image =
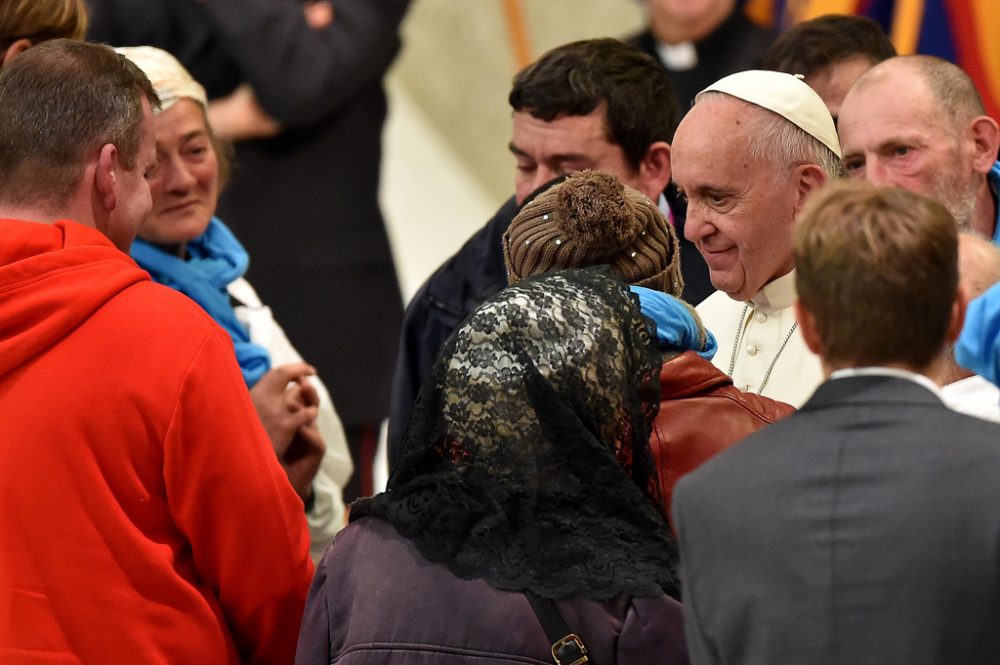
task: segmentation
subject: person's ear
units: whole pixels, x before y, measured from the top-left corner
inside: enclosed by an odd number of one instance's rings
[[[639,165],[638,182],[643,193],[655,202],[667,186],[671,178],[670,153],[671,148],[669,144],[663,141],[657,141],[650,145]]]
[[[797,299],[794,304],[794,311],[800,332],[807,347],[812,353],[822,358],[821,352],[822,348],[821,339],[816,320],[814,315],[803,305],[802,301]]]
[[[985,174],[990,172],[997,158],[998,150],[1000,150],[1000,128],[995,120],[987,116],[979,116],[970,123],[967,134],[971,138],[973,147],[973,163],[976,172]]]
[[[30,39],[24,38],[16,40],[7,47],[0,55],[0,68],[7,65],[12,59],[29,48],[33,45]]]
[[[796,185],[794,217],[796,219],[810,197],[828,182],[829,176],[826,171],[816,164],[801,164],[794,169],[792,177]]]
[[[947,331],[946,343],[949,347],[957,340],[963,328],[967,309],[969,301],[968,293],[964,285],[959,284],[951,311],[949,323]]]
[[[98,154],[93,183],[95,201],[105,214],[116,209],[117,205],[117,185],[116,178],[119,167],[117,149],[113,144],[104,144]]]

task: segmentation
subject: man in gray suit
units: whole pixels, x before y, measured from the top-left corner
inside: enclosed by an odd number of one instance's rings
[[[807,346],[821,357],[826,380],[798,413],[753,435],[681,480],[674,494],[674,518],[681,547],[686,630],[692,662],[784,665],[1000,663],[1000,426],[952,412],[941,402],[938,389],[947,348],[961,329],[966,299],[958,280],[956,223],[942,205],[913,193],[844,182],[818,195],[809,205],[796,236],[797,315]]]

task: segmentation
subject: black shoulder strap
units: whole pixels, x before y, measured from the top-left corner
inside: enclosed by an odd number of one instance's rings
[[[551,643],[551,652],[556,665],[585,665],[591,662],[587,654],[587,650],[581,638],[569,629],[554,600],[541,598],[529,590],[524,593]]]

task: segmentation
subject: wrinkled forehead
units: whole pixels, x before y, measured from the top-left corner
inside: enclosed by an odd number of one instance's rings
[[[713,162],[720,158],[747,153],[749,136],[754,129],[755,108],[749,103],[724,95],[710,95],[703,98],[696,103],[681,122],[675,134],[671,154],[671,163],[676,178],[676,170],[690,164],[699,164],[706,161]]]

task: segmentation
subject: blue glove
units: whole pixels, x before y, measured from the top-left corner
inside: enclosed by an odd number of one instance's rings
[[[704,329],[705,339],[703,347],[700,341],[701,327],[692,310],[677,298],[662,292],[638,286],[629,286],[639,299],[641,312],[656,324],[657,336],[661,346],[682,351],[693,350],[708,361],[714,357],[718,347],[716,339],[710,331]]]

